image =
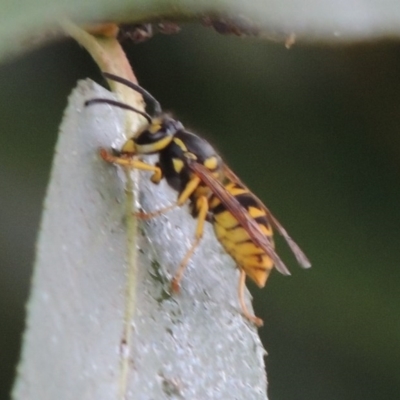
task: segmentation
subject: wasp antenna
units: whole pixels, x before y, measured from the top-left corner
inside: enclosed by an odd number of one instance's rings
[[[89,106],[94,104],[98,104],[100,103],[112,105],[120,108],[135,112],[143,116],[151,125],[152,121],[152,117],[148,114],[131,106],[121,102],[109,99],[103,98],[95,98],[90,100],[89,100],[84,103],[85,106]]]
[[[154,116],[158,116],[162,113],[162,109],[160,103],[146,90],[140,86],[128,80],[113,74],[106,72],[102,72],[103,76],[108,79],[118,82],[136,91],[142,95],[146,103],[151,103],[153,107],[154,115]]]

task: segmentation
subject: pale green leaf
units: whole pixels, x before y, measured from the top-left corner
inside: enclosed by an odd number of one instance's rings
[[[60,131],[40,232],[21,360],[13,396],[15,400],[154,399],[266,399],[266,379],[263,358],[265,354],[255,328],[241,315],[237,295],[238,273],[232,261],[222,249],[208,224],[202,244],[193,258],[183,279],[181,293],[174,295],[169,294],[170,280],[190,244],[194,234],[195,222],[186,208],[181,208],[148,222],[140,224],[137,261],[129,257],[132,232],[126,230],[126,220],[132,217],[125,212],[125,176],[120,169],[101,160],[98,154],[98,147],[120,146],[123,140],[123,111],[103,104],[86,108],[82,105],[86,99],[113,95],[89,81],[81,82],[71,97]],[[176,195],[164,182],[157,186],[148,181],[149,173],[142,173],[140,184],[140,205],[148,211],[174,202]],[[124,344],[123,335],[125,323],[132,327],[131,349]],[[127,288],[127,274],[130,269],[136,273],[136,282]],[[133,319],[123,321],[128,306],[133,306]],[[127,365],[127,376],[122,370]]]

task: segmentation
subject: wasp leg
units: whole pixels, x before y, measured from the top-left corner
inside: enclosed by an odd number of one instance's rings
[[[244,296],[245,283],[246,275],[245,271],[242,269],[240,269],[239,288],[239,299],[243,314],[248,320],[252,322],[258,327],[264,326],[263,325],[263,320],[250,313],[249,312],[245,303]]]
[[[173,208],[182,206],[190,197],[196,189],[200,183],[200,179],[194,176],[188,183],[183,191],[179,196],[177,202],[171,205],[161,209],[151,212],[147,213],[145,212],[141,212],[135,213],[135,216],[140,219],[147,220],[156,217],[165,213],[173,209]]]
[[[104,149],[100,149],[100,155],[105,161],[127,167],[137,169],[150,171],[154,172],[150,180],[154,183],[159,183],[162,178],[162,171],[158,166],[154,166],[141,161],[130,158],[121,157],[115,156],[111,154]],[[138,212],[134,214],[137,218],[145,220],[158,216],[172,209],[178,205],[174,204],[159,210],[150,213]]]
[[[159,182],[162,177],[162,172],[160,168],[146,163],[142,161],[131,158],[128,158],[116,156],[113,155],[106,150],[102,148],[100,150],[100,155],[105,161],[123,166],[134,169],[138,169],[142,170],[151,171],[153,172],[151,179],[154,182]]]
[[[204,232],[204,223],[206,220],[209,208],[208,201],[205,196],[202,196],[197,199],[196,208],[199,210],[197,218],[198,218],[195,236],[195,239],[178,268],[178,269],[172,281],[171,285],[173,292],[178,292],[180,287],[180,282],[183,276],[183,274],[189,262],[189,261],[200,242]]]
[[[176,203],[175,203],[171,205],[155,211],[147,213],[148,212],[138,212],[134,213],[135,216],[140,219],[145,220],[151,219],[155,217],[159,216],[173,209],[179,205]]]

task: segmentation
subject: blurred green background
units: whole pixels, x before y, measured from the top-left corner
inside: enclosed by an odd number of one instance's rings
[[[256,312],[266,323],[260,334],[269,354],[266,358],[270,400],[376,400],[397,399],[400,395],[400,267],[400,127],[400,45],[384,42],[344,47],[295,45],[290,51],[281,44],[222,36],[206,28],[186,26],[178,36],[157,36],[149,42],[137,46],[126,42],[125,47],[141,84],[159,99],[164,108],[173,111],[185,124],[214,143],[234,170],[266,203],[311,259],[314,268],[306,271],[300,269],[281,240],[277,247],[294,275],[288,278],[273,273],[264,291],[252,287]],[[71,40],[52,45],[0,66],[0,225],[0,399],[8,398],[18,356],[24,324],[24,306],[28,296],[36,236],[58,127],[70,92],[78,79],[90,77],[102,83],[99,72],[89,56]]]

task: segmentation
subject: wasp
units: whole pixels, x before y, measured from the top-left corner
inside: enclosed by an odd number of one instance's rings
[[[138,217],[145,219],[151,218],[188,203],[193,217],[197,219],[197,224],[193,242],[178,268],[172,281],[172,290],[178,291],[185,270],[203,235],[205,221],[213,225],[216,237],[235,262],[240,272],[238,291],[240,305],[244,316],[258,326],[262,326],[263,321],[248,311],[244,298],[245,280],[247,275],[260,288],[264,287],[269,275],[274,266],[282,275],[290,275],[289,271],[274,249],[273,228],[284,237],[301,267],[308,268],[312,265],[300,248],[291,238],[283,227],[262,202],[249,190],[226,164],[217,152],[206,140],[195,134],[186,130],[180,121],[163,112],[160,103],[143,88],[121,77],[108,73],[103,73],[105,78],[121,83],[141,94],[147,106],[152,106],[152,114],[137,109],[127,104],[108,99],[96,98],[89,100],[85,104],[105,103],[138,113],[147,120],[147,124],[133,137],[127,140],[120,150],[112,153],[104,149],[100,149],[100,155],[105,161],[123,166],[152,172],[151,181],[157,184],[163,179],[178,193],[176,202],[168,207],[149,213],[137,213]],[[152,165],[140,160],[134,156],[157,154],[159,158],[156,164]]]

